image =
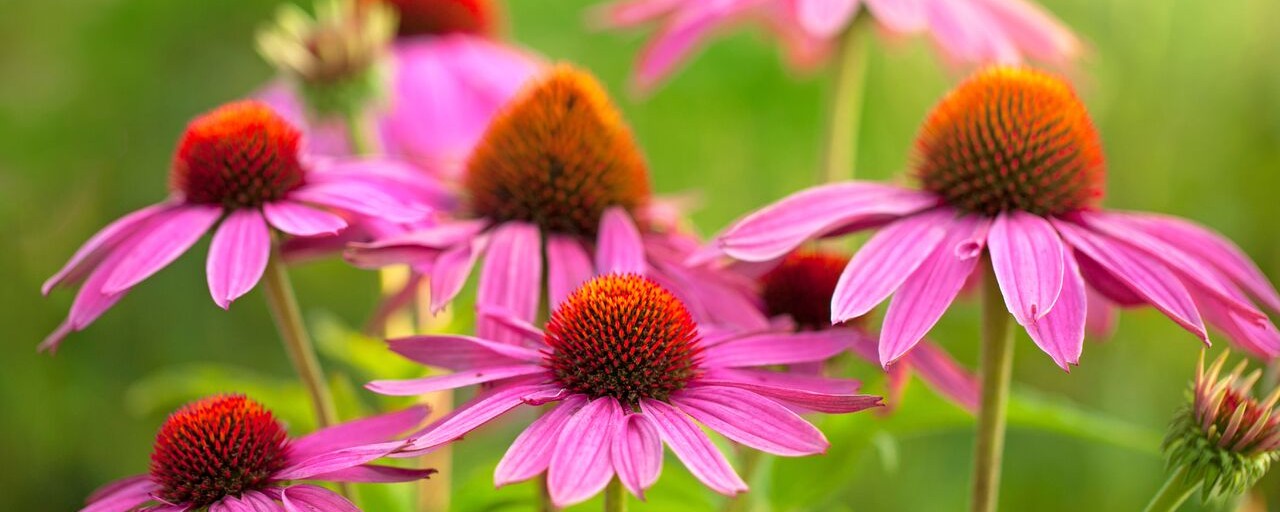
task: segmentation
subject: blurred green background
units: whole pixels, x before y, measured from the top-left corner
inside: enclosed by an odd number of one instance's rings
[[[145,470],[152,436],[167,411],[193,393],[250,386],[287,417],[305,417],[305,406],[286,380],[292,375],[257,291],[223,313],[209,299],[203,276],[204,244],[140,287],[87,331],[71,337],[56,357],[35,354],[35,344],[63,318],[74,294],[65,291],[41,299],[38,286],[92,233],[113,218],[164,197],[171,148],[189,117],[253,90],[272,74],[251,47],[254,30],[271,17],[276,1],[178,2],[169,0],[0,0],[0,326],[0,510],[73,510],[96,485]],[[1240,243],[1273,278],[1280,276],[1280,84],[1280,5],[1273,0],[1170,2],[1166,0],[1044,0],[1045,4],[1090,43],[1090,51],[1075,78],[1103,134],[1110,168],[1108,207],[1173,213],[1207,223]],[[644,34],[592,33],[582,21],[588,1],[510,1],[507,20],[512,39],[551,58],[576,62],[596,72],[615,93],[648,155],[659,192],[699,191],[705,205],[694,218],[709,233],[750,209],[809,185],[815,173],[827,85],[822,75],[795,76],[782,65],[769,39],[749,30],[736,32],[710,46],[683,74],[647,100],[626,94],[629,69]],[[1132,511],[1143,505],[1165,476],[1156,444],[1185,389],[1199,348],[1193,338],[1151,310],[1125,312],[1113,341],[1088,343],[1080,367],[1064,375],[1020,333],[1015,368],[1016,403],[1007,448],[1001,509],[1009,511]],[[894,416],[861,415],[821,420],[835,446],[827,456],[769,463],[753,494],[762,510],[962,510],[967,501],[972,421],[916,383]],[[858,167],[861,178],[899,178],[918,123],[929,107],[961,74],[941,68],[926,40],[910,39],[874,45]],[[358,326],[378,294],[375,276],[332,261],[299,267],[294,278],[310,318]],[[529,486],[491,491],[491,470],[519,425],[496,425],[458,446],[458,509],[525,509]],[[669,458],[648,510],[706,509],[717,502]],[[947,316],[932,335],[968,364],[975,362],[977,318],[975,305],[966,303]],[[357,385],[366,371],[339,334],[329,334],[328,366]]]

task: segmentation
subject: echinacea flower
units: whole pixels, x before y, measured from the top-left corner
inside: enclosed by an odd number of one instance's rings
[[[556,404],[519,435],[495,469],[497,486],[522,481],[545,472],[550,499],[559,507],[590,499],[615,477],[638,498],[658,480],[664,442],[701,482],[719,493],[731,496],[748,488],[697,423],[748,447],[787,457],[823,453],[829,444],[822,434],[794,410],[834,413],[853,412],[880,405],[880,398],[853,394],[856,382],[764,370],[759,367],[821,361],[847,348],[842,338],[821,333],[702,337],[693,317],[677,297],[650,279],[632,274],[608,273],[584,283],[555,308],[543,330],[510,316],[501,319],[508,330],[523,337],[524,344],[454,335],[421,336],[391,341],[392,350],[422,364],[454,370],[453,374],[406,381],[377,381],[367,387],[383,394],[410,395],[479,384],[488,384],[474,399],[414,435],[400,456],[431,451],[522,405]],[[610,268],[625,267],[625,260],[606,255]]]
[[[413,469],[370,464],[406,445],[396,437],[420,424],[427,417],[427,408],[419,407],[336,425],[299,438],[290,438],[284,427],[268,409],[243,395],[210,396],[186,405],[169,416],[157,434],[148,473],[119,480],[94,491],[81,512],[177,512],[194,510],[225,511],[359,511],[350,501],[335,492],[301,481],[380,483],[406,482],[424,479],[436,472],[432,469]]]
[[[943,54],[953,60],[977,63],[1017,63],[1028,57],[1055,63],[1067,61],[1079,53],[1081,44],[1071,32],[1042,8],[1028,0],[812,0],[734,0],[712,1],[650,0],[617,0],[603,6],[595,13],[599,23],[612,28],[623,28],[654,23],[659,24],[658,34],[647,44],[639,59],[636,78],[640,88],[649,89],[668,76],[704,42],[726,27],[749,21],[762,22],[779,36],[792,63],[799,67],[808,67],[824,59],[832,50],[841,34],[850,28],[858,16],[870,16],[879,27],[896,34],[929,33]]]
[[[877,341],[865,326],[866,318],[860,317],[834,325],[831,321],[831,300],[842,272],[850,258],[831,251],[800,249],[771,264],[769,270],[758,279],[765,313],[777,323],[790,324],[798,331],[835,331],[847,337],[853,354],[872,363],[878,362]],[[886,369],[890,405],[896,404],[912,370],[933,389],[968,411],[976,411],[979,400],[978,380],[937,345],[926,340],[922,342],[898,364]]]
[[[717,238],[718,250],[736,259],[765,262],[787,254],[807,240],[879,228],[845,268],[833,297],[831,321],[837,323],[861,316],[891,296],[878,343],[880,361],[887,366],[907,354],[941,317],[980,262],[989,260],[1010,314],[1062,369],[1079,362],[1084,335],[1087,287],[1123,306],[1151,305],[1207,343],[1206,321],[1253,355],[1269,358],[1280,354],[1280,333],[1250,298],[1280,311],[1280,296],[1253,263],[1230,241],[1190,221],[1146,213],[1105,211],[1098,207],[1105,181],[1104,160],[1098,136],[1086,110],[1069,85],[1055,77],[1031,69],[995,67],[977,73],[946,96],[926,119],[916,144],[917,155],[914,172],[923,189],[855,181],[825,185],[797,193],[740,220]]]
[[[545,289],[547,304],[553,306],[597,272],[588,251],[635,256],[617,270],[649,275],[710,316],[752,315],[752,304],[729,286],[697,279],[703,269],[684,267],[686,239],[652,211],[659,202],[651,197],[648,169],[630,131],[596,79],[584,72],[562,64],[534,82],[499,113],[468,160],[466,172],[457,183],[444,182],[441,188],[458,190],[455,199],[434,205],[438,214],[431,226],[364,244],[356,244],[347,252],[350,262],[367,267],[409,263],[429,277],[432,310],[440,310],[458,294],[476,265],[481,265],[476,303],[478,310],[505,310],[525,322],[533,322]],[[488,339],[509,340],[517,339],[487,316],[480,317],[477,334]],[[644,248],[636,253],[623,250],[636,246]]]
[[[286,235],[307,236],[338,233],[348,225],[341,215],[372,217],[395,222],[412,222],[430,213],[425,206],[405,199],[398,182],[357,161],[309,160],[300,155],[301,133],[264,104],[252,100],[229,103],[191,121],[180,141],[169,173],[173,194],[167,201],[134,212],[110,224],[88,240],[57,273],[44,283],[42,291],[47,294],[56,286],[81,284],[68,317],[39,347],[52,352],[68,333],[84,329],[132,289],[188,251],[207,231],[214,231],[206,265],[209,290],[215,303],[223,308],[253,288],[262,276],[272,252],[272,228]]]

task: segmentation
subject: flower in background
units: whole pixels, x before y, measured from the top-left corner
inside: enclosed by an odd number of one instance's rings
[[[834,331],[848,338],[853,354],[870,362],[878,362],[877,343],[865,326],[865,316],[833,325],[831,321],[831,300],[842,272],[849,262],[848,257],[829,251],[800,249],[770,264],[770,269],[759,278],[765,313],[779,325],[791,324],[797,331]],[[955,361],[941,347],[925,340],[899,364],[886,369],[890,405],[897,403],[908,380],[910,370],[914,370],[933,389],[968,411],[976,411],[980,399],[977,379]]]
[[[826,58],[842,33],[850,29],[857,16],[871,16],[879,27],[896,34],[930,33],[943,55],[953,60],[978,63],[990,62],[1016,63],[1027,57],[1055,63],[1067,62],[1079,53],[1081,45],[1076,36],[1039,6],[1027,0],[829,0],[733,0],[711,1],[651,0],[616,0],[595,11],[599,23],[610,28],[623,28],[654,23],[660,25],[658,33],[644,48],[637,66],[636,81],[641,88],[649,89],[667,77],[705,41],[724,28],[745,21],[762,22],[780,37],[791,62],[799,67],[808,67]]]
[[[1151,305],[1207,343],[1206,320],[1247,351],[1265,359],[1280,355],[1280,334],[1252,299],[1280,311],[1280,296],[1253,263],[1229,240],[1189,221],[1155,214],[1105,211],[1098,207],[1106,177],[1100,141],[1087,112],[1067,83],[1029,68],[994,67],[977,73],[945,97],[926,120],[916,144],[917,156],[914,172],[924,190],[855,181],[821,186],[797,193],[740,220],[719,236],[716,249],[736,259],[761,262],[779,258],[808,240],[879,228],[843,271],[833,299],[831,322],[840,323],[863,315],[892,295],[881,331],[878,357],[887,366],[907,354],[942,316],[986,253],[1010,313],[1060,368],[1079,363],[1086,320],[1086,286],[1123,306]]]
[[[715,277],[703,279],[711,270],[682,265],[694,247],[686,236],[677,232],[665,205],[651,197],[648,168],[628,128],[598,82],[587,73],[562,64],[529,86],[497,116],[468,161],[466,173],[457,183],[442,181],[441,189],[457,189],[457,198],[435,205],[439,214],[432,226],[350,248],[347,259],[363,267],[409,263],[429,278],[432,310],[440,310],[457,296],[477,263],[481,265],[476,303],[478,310],[504,310],[526,322],[533,322],[545,289],[547,305],[559,304],[571,291],[594,275],[602,257],[632,246],[644,247],[617,270],[645,274],[671,289],[698,311],[699,319],[714,323],[767,325],[744,293],[730,282]],[[518,340],[489,317],[480,317],[477,334],[486,339]],[[601,254],[594,266],[588,251],[595,248]]]
[[[660,474],[664,442],[701,482],[721,494],[734,495],[748,488],[696,422],[745,446],[786,457],[823,453],[829,445],[823,434],[794,411],[849,413],[881,405],[879,397],[854,394],[856,382],[802,374],[768,371],[764,367],[822,361],[848,348],[844,337],[821,332],[798,334],[769,333],[744,336],[702,336],[692,316],[677,297],[652,280],[638,275],[612,273],[638,256],[601,249],[605,273],[575,290],[553,311],[543,330],[502,312],[493,313],[508,331],[523,338],[523,344],[454,335],[420,336],[391,341],[392,350],[425,365],[453,370],[453,374],[406,381],[375,381],[367,387],[382,394],[412,395],[485,383],[480,395],[416,434],[399,457],[425,452],[460,438],[489,421],[520,406],[556,403],[517,437],[495,470],[495,484],[502,485],[526,480],[545,472],[549,496],[558,507],[574,504],[594,496],[616,476],[623,486],[641,499]]]
[[[190,510],[259,511],[311,510],[358,511],[351,502],[331,490],[298,481],[381,483],[416,481],[430,476],[436,470],[402,468],[370,464],[406,445],[395,437],[421,424],[428,412],[424,406],[338,425],[295,439],[289,438],[283,425],[265,407],[242,395],[211,396],[186,405],[169,416],[157,434],[148,474],[124,478],[93,492],[81,512],[128,512],[133,511],[174,512]]]
[[[378,218],[394,222],[413,222],[430,213],[426,207],[405,197],[403,184],[391,176],[380,174],[376,164],[354,161],[307,160],[300,155],[301,133],[264,104],[250,100],[227,104],[193,120],[180,140],[170,171],[173,194],[167,201],[133,212],[105,227],[86,242],[62,269],[42,285],[45,295],[57,286],[81,284],[68,317],[39,347],[52,352],[70,332],[82,330],[123,297],[130,289],[176,260],[210,230],[214,231],[206,268],[209,288],[215,304],[224,308],[258,284],[272,252],[272,227],[287,235],[308,236],[338,233],[349,224],[341,215]]]

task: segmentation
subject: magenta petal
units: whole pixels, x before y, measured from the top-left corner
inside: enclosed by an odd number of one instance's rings
[[[825,377],[816,373],[810,374],[805,374],[795,371],[796,365],[791,365],[792,371],[786,372],[767,369],[716,368],[707,370],[705,377],[709,379],[729,379],[769,386],[789,388],[820,393],[843,394],[856,392],[861,385],[857,380]]]
[[[891,300],[883,324],[879,347],[881,364],[887,366],[908,352],[936,323],[958,294],[980,259],[981,248],[989,220],[968,216],[953,221],[944,240],[918,270],[909,277]]]
[[[373,218],[399,223],[408,223],[418,221],[427,216],[430,210],[422,205],[407,202],[373,184],[354,180],[344,180],[340,182],[324,182],[306,185],[290,193],[289,199],[301,201],[348,211]]]
[[[291,480],[306,479],[319,474],[328,473],[364,464],[388,455],[405,446],[403,441],[391,441],[364,445],[343,447],[336,450],[324,452],[304,458],[297,455],[292,456],[289,465],[277,473],[273,477],[280,480]]]
[[[366,464],[323,474],[312,476],[312,480],[335,482],[364,483],[387,483],[410,482],[425,479],[436,473],[436,469],[416,469]]]
[[[546,470],[551,460],[554,447],[561,432],[568,421],[586,402],[585,395],[574,395],[565,399],[558,405],[552,408],[537,419],[517,437],[498,464],[495,470],[494,481],[496,486],[502,486],[529,479]]]
[[[278,512],[284,509],[282,505],[278,503],[264,492],[248,491],[241,494],[240,501],[247,506],[249,512]],[[151,512],[160,512],[158,511],[148,511]]]
[[[311,485],[294,485],[281,490],[281,500],[286,512],[361,512],[356,506],[346,499],[330,490]]]
[[[628,213],[620,207],[610,207],[602,217],[597,242],[596,267],[599,274],[630,274],[645,275],[647,268],[645,257],[645,249],[638,229]]]
[[[881,229],[855,254],[841,275],[833,294],[832,323],[838,323],[864,315],[892,294],[933,252],[946,235],[944,227],[956,213],[948,209],[941,209],[937,211],[905,217]]]
[[[416,396],[437,391],[448,390],[514,377],[545,372],[545,368],[534,363],[512,366],[487,367],[478,369],[464,370],[447,374],[407,380],[377,380],[367,383],[364,387],[378,394],[393,396]]]
[[[606,396],[590,401],[569,418],[560,431],[548,469],[547,486],[552,502],[560,508],[581,502],[600,492],[614,476],[611,448],[615,438],[620,434],[623,417],[622,407],[615,398]]]
[[[882,399],[876,396],[864,395],[822,393],[771,384],[763,384],[749,380],[739,380],[731,376],[718,376],[718,378],[706,378],[699,380],[697,386],[726,386],[744,389],[776,400],[789,405],[812,411],[835,414],[856,412],[874,407],[883,406]]]
[[[261,213],[250,209],[240,209],[229,214],[217,229],[212,239],[206,265],[207,280],[213,300],[220,308],[227,309],[232,302],[252,289],[262,277],[271,253],[271,242],[269,229]]]
[[[848,333],[834,330],[795,333],[774,333],[770,332],[740,337],[706,348],[703,357],[704,365],[708,367],[736,367],[790,364],[825,360],[849,348]]]
[[[671,403],[709,428],[741,444],[772,454],[784,456],[795,456],[808,455],[824,452],[830,444],[818,429],[793,412],[773,401],[741,388],[710,386],[698,386],[673,393],[670,399]]]
[[[263,213],[270,224],[285,233],[292,235],[305,237],[323,235],[334,235],[347,227],[347,223],[342,217],[304,205],[288,201],[276,201],[263,204]]]
[[[702,42],[717,26],[741,12],[750,6],[751,2],[731,1],[733,2],[716,2],[686,3],[669,18],[669,22],[651,39],[641,53],[636,72],[636,82],[641,90],[648,90],[674,71],[682,61],[689,57]]]
[[[1086,333],[1091,336],[1103,339],[1109,338],[1114,332],[1116,326],[1117,316],[1116,306],[1099,292],[1091,287],[1086,286]],[[1085,282],[1090,282],[1086,277]]]
[[[612,449],[614,469],[622,485],[640,499],[644,500],[644,491],[656,482],[661,472],[662,462],[662,441],[657,429],[645,414],[626,414],[619,434],[615,437]]]
[[[1201,310],[1208,322],[1225,333],[1231,341],[1260,359],[1271,360],[1280,354],[1280,331],[1268,320],[1259,322],[1251,318],[1243,318],[1235,311],[1215,301],[1203,301]]]
[[[116,267],[102,287],[102,292],[108,294],[119,293],[141,282],[169,264],[190,248],[216,222],[223,212],[222,207],[203,205],[187,205],[158,214],[149,224],[144,232],[139,232],[127,255]]]
[[[1052,311],[1064,286],[1064,244],[1050,222],[1042,217],[1024,212],[1014,211],[1000,214],[991,227],[987,241],[992,267],[1009,311],[1021,325],[1028,326]]]
[[[581,242],[571,237],[562,235],[550,234],[546,240],[547,266],[548,305],[553,309],[570,294],[593,276],[592,263]]]
[[[696,478],[715,491],[730,496],[746,491],[748,487],[728,463],[724,456],[699,428],[684,413],[668,404],[650,399],[641,399],[641,413],[646,415],[659,432],[660,436]]]
[[[885,221],[922,210],[937,204],[938,198],[932,194],[893,186],[860,182],[849,182],[819,186],[796,193],[761,209],[731,226],[718,240],[725,253],[734,258],[747,261],[765,261],[777,259],[790,252],[806,241],[843,228]]]
[[[802,28],[812,36],[818,38],[832,38],[840,34],[853,19],[859,4],[859,0],[796,0],[796,17]]]
[[[926,25],[924,10],[922,5],[925,0],[865,0],[870,14],[881,24],[893,32],[906,33],[914,32],[924,29]]]
[[[594,19],[606,26],[618,28],[631,26],[652,21],[669,13],[684,4],[685,0],[618,0],[600,6],[593,14]]]
[[[457,371],[502,366],[509,366],[520,363],[535,363],[542,360],[542,356],[537,350],[460,335],[422,335],[391,340],[387,343],[392,351],[406,358],[424,365],[449,369]]]
[[[1080,42],[1070,30],[1039,6],[1026,0],[991,0],[986,3],[988,13],[1015,44],[1024,52],[1035,58],[1049,62],[1062,62],[1077,55],[1080,50]]]
[[[481,235],[469,241],[447,249],[437,257],[431,269],[430,289],[431,293],[431,308],[433,313],[440,313],[461,291],[472,271],[479,255],[484,251],[488,241],[487,236]]]
[[[1198,310],[1190,294],[1174,273],[1160,262],[1122,244],[1110,240],[1076,224],[1054,219],[1053,224],[1072,247],[1088,256],[1095,262],[1122,281],[1145,300],[1187,330],[1207,342],[1208,337]]]
[[[149,475],[138,475],[131,477],[125,478],[109,484],[93,492],[86,501],[87,505],[80,512],[128,512],[134,510],[142,504],[152,501],[151,493],[160,487],[152,481]]]
[[[300,460],[340,449],[388,441],[417,427],[425,420],[431,410],[427,407],[419,405],[399,411],[348,422],[322,429],[290,442],[290,454],[296,460]]]
[[[977,412],[980,404],[980,382],[977,377],[957,362],[937,345],[926,340],[916,346],[904,360],[928,386],[971,413]]]
[[[1051,357],[1058,366],[1069,372],[1069,365],[1079,364],[1079,359],[1082,351],[1085,331],[1087,305],[1086,300],[1085,285],[1073,256],[1068,252],[1064,253],[1065,272],[1060,296],[1057,304],[1048,314],[1026,327],[1027,332],[1035,343]]]
[[[81,280],[121,242],[135,232],[148,221],[157,215],[174,207],[172,204],[165,203],[151,206],[132,212],[106,226],[96,233],[78,249],[70,259],[58,272],[43,283],[41,290],[46,296],[56,286]]]
[[[495,229],[491,236],[488,252],[480,274],[476,305],[510,312],[518,318],[527,322],[532,322],[537,313],[542,285],[542,251],[539,231],[536,226],[518,222],[507,222]],[[500,326],[495,320],[482,318],[477,320],[477,335],[482,338],[511,343],[520,343],[521,337]]]
[[[460,407],[447,417],[427,427],[411,440],[405,451],[411,453],[423,452],[460,438],[476,428],[524,403],[524,397],[537,392],[552,389],[558,390],[559,386],[544,384],[515,384],[496,388],[480,395]]]

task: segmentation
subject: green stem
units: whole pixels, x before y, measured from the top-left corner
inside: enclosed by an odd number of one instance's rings
[[[997,508],[1002,455],[1005,435],[1013,352],[1012,337],[1012,323],[995,276],[988,261],[982,264],[988,269],[985,278],[983,296],[983,316],[981,358],[981,403],[978,419],[974,461],[973,491],[971,505],[971,512],[994,512]]]
[[[537,510],[540,512],[553,512],[557,510],[550,497],[549,489],[547,481],[547,475],[544,471],[539,477],[537,482],[538,494],[538,506]]]
[[[828,183],[852,179],[854,175],[865,90],[868,41],[867,33],[870,27],[864,16],[859,16],[840,37],[833,73],[833,81],[831,85],[825,144],[821,165],[820,183]]]
[[[619,479],[615,477],[610,482],[606,488],[604,494],[604,512],[624,512],[627,510],[626,497]]]
[[[359,109],[355,109],[345,113],[344,120],[352,152],[356,155],[371,155],[379,153],[380,149],[375,134],[374,128],[365,112]]]
[[[741,445],[735,445],[736,448],[740,455],[741,469],[740,473],[742,478],[750,487],[761,462],[762,453],[756,450],[751,449]],[[746,493],[742,493],[730,498],[726,502],[723,510],[726,512],[745,512],[751,509],[751,501],[750,494]]]
[[[1187,478],[1187,471],[1185,466],[1179,466],[1178,470],[1172,473],[1144,510],[1148,512],[1173,512],[1188,499],[1201,483]]]
[[[326,427],[338,423],[331,393],[302,318],[294,292],[278,250],[273,250],[265,272],[263,282],[267,301],[278,328],[286,351],[308,393],[320,427]]]

